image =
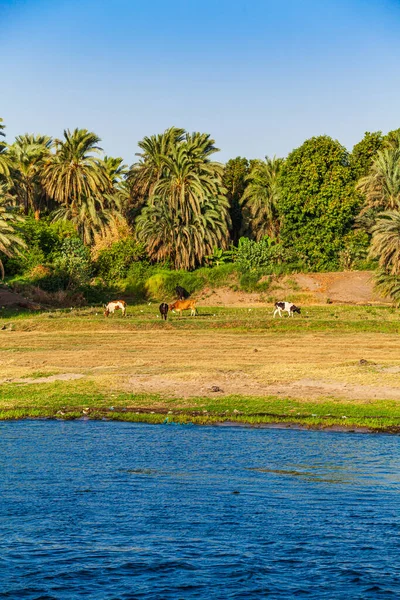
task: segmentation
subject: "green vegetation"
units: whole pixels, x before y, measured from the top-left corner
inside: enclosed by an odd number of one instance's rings
[[[114,293],[125,294],[135,301],[160,297],[178,283],[194,291],[210,285],[226,285],[247,290],[266,291],[268,276],[291,272],[378,268],[377,287],[400,303],[399,229],[400,195],[400,131],[367,133],[351,152],[327,136],[312,137],[284,158],[254,160],[238,157],[223,165],[214,159],[217,148],[209,133],[193,133],[174,127],[140,141],[138,159],[129,168],[120,158],[104,156],[98,135],[85,129],[65,130],[62,139],[53,139],[47,135],[20,134],[11,144],[6,142],[4,123],[0,119],[0,276],[6,275],[9,285],[36,295],[39,302],[70,305],[101,301]]]
[[[353,402],[328,398],[312,401],[297,400],[278,396],[259,397],[245,396],[226,396],[215,399],[204,397],[191,398],[189,402],[185,399],[156,394],[106,394],[98,390],[95,385],[78,382],[56,382],[50,383],[2,385],[0,389],[0,420],[30,418],[47,418],[70,419],[85,418],[171,424],[175,423],[210,424],[229,422],[257,425],[276,423],[298,425],[310,428],[324,428],[339,427],[347,429],[364,428],[374,431],[400,432],[400,404],[394,401]]]

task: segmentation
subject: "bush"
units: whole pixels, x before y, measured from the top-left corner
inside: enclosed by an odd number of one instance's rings
[[[22,251],[20,255],[6,259],[5,263],[7,274],[14,275],[28,273],[38,265],[52,264],[55,254],[60,252],[64,240],[69,237],[77,235],[71,223],[67,222],[52,223],[45,219],[37,221],[31,217],[27,217],[19,227],[19,235],[27,243],[27,248]]]
[[[20,255],[15,256],[11,258],[6,258],[5,265],[6,271],[8,275],[16,275],[30,272],[36,267],[46,262],[46,258],[44,253],[40,247],[36,246],[33,246],[22,251]]]
[[[90,258],[90,253],[81,240],[77,238],[68,238],[63,241],[59,254],[55,258],[54,262],[55,272],[55,276],[67,280],[66,288],[71,289],[75,289],[89,284],[92,273],[92,264]]]
[[[237,265],[230,263],[211,268],[205,267],[199,269],[189,274],[191,275],[185,286],[186,278],[182,277],[182,285],[189,291],[195,291],[207,285],[211,287],[217,287],[228,284],[232,278],[237,272]]]
[[[271,277],[264,277],[262,281],[259,280],[264,276],[259,270],[254,270],[254,271],[243,273],[240,279],[240,287],[243,291],[248,292],[263,292],[267,291],[271,283]]]
[[[250,271],[257,268],[270,266],[271,262],[271,247],[273,243],[267,236],[258,242],[251,240],[242,236],[239,240],[236,258],[236,263],[242,271]]]
[[[256,269],[262,269],[263,274],[277,274],[286,273],[298,270],[305,267],[293,249],[284,247],[267,236],[258,242],[249,239],[244,237],[240,238],[236,256],[236,264],[243,273]]]
[[[136,242],[131,238],[127,238],[113,244],[111,247],[100,251],[95,265],[96,273],[107,281],[113,281],[126,278],[132,265],[139,261],[145,261],[146,257],[144,246]]]
[[[40,264],[34,267],[29,273],[29,279],[33,282],[39,281],[40,280],[51,275],[51,271],[49,267],[44,266]]]
[[[367,259],[369,250],[370,240],[370,236],[363,230],[350,231],[351,232],[345,236],[343,240],[344,246],[343,250],[339,253],[340,267],[345,270],[356,269],[361,269],[363,265],[371,266],[371,263],[368,263]]]

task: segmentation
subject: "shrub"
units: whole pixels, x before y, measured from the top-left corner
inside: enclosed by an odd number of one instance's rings
[[[240,238],[236,256],[236,263],[242,272],[246,272],[255,269],[262,269],[264,274],[277,274],[290,272],[298,270],[305,267],[301,259],[293,249],[284,247],[267,236],[258,242],[249,239],[244,237]]]
[[[34,245],[22,251],[20,255],[5,260],[5,267],[8,275],[14,275],[28,273],[38,266],[46,262],[46,258],[42,249],[36,245]]]
[[[52,263],[55,255],[60,252],[64,240],[69,237],[77,236],[71,223],[65,222],[52,223],[45,219],[37,221],[31,217],[27,217],[21,224],[19,228],[19,234],[26,243],[27,247],[20,255],[6,260],[6,270],[9,275],[14,275],[28,273],[37,266]]]
[[[98,275],[108,281],[113,281],[126,278],[133,263],[140,261],[145,261],[146,257],[143,245],[136,242],[131,238],[126,238],[115,243],[110,247],[100,251],[95,265],[96,271]]]
[[[45,266],[41,264],[39,264],[34,267],[29,273],[29,279],[33,282],[40,280],[51,275],[51,271],[50,268]]]
[[[267,237],[264,238],[258,242],[251,240],[248,238],[243,237],[239,239],[238,248],[236,258],[236,264],[244,271],[248,271],[262,267],[268,267],[271,263],[271,247],[273,243],[271,239]]]
[[[195,291],[207,285],[211,287],[218,287],[223,285],[227,285],[236,273],[237,271],[237,265],[230,263],[224,264],[217,267],[209,268],[201,268],[189,274],[192,275],[187,282],[184,276],[182,279],[183,283],[181,284],[189,291]]]
[[[54,259],[55,275],[62,279],[67,278],[67,283],[66,287],[69,289],[76,289],[81,286],[88,285],[92,274],[92,266],[90,258],[90,253],[81,240],[77,238],[68,238],[63,241],[59,254]]]
[[[243,291],[248,292],[263,292],[267,291],[271,283],[271,278],[269,277],[265,278],[259,270],[254,270],[250,272],[243,273],[240,279],[240,287]],[[262,281],[259,280],[263,277]]]
[[[364,230],[357,230],[356,231],[352,231],[344,237],[343,242],[344,246],[343,250],[339,253],[340,265],[341,268],[346,270],[362,268],[363,265],[370,265],[367,261],[368,253],[369,251],[370,237]]]

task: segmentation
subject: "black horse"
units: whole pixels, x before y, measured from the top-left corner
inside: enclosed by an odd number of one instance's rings
[[[159,309],[161,316],[162,319],[167,320],[167,316],[169,308],[169,305],[166,303],[161,303],[159,307]]]
[[[175,289],[177,295],[179,300],[184,300],[190,297],[190,293],[182,287],[178,285],[177,285]]]

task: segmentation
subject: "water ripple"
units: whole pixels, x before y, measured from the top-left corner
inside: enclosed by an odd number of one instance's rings
[[[87,598],[99,600],[224,599],[294,598],[345,599],[391,598],[400,596],[400,454],[398,437],[317,432],[200,427],[168,427],[121,423],[26,421],[0,424],[0,598],[33,600]]]

